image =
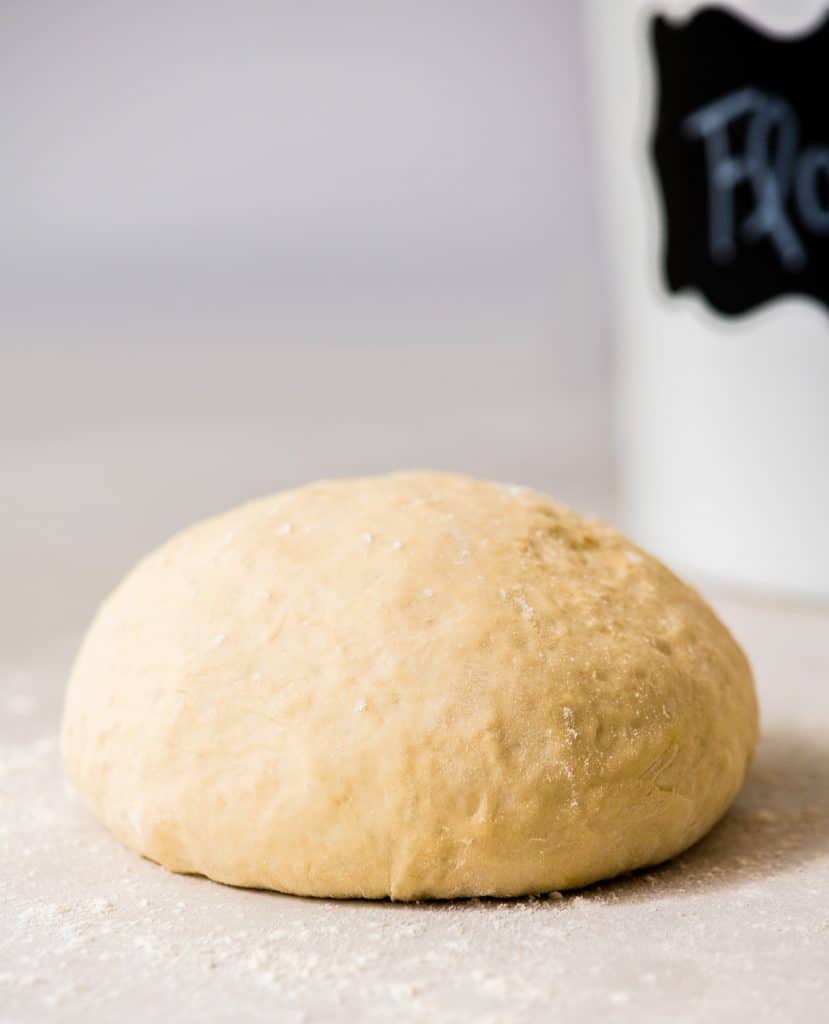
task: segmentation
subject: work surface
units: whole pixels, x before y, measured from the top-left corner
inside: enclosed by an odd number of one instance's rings
[[[63,785],[51,721],[30,688],[9,691],[3,697],[0,824],[2,926],[0,932],[0,1020],[13,1021],[116,1019],[120,1021],[356,1020],[494,1021],[533,1020],[811,1021],[819,1019],[829,1000],[829,709],[825,690],[827,618],[815,612],[773,609],[720,600],[718,606],[754,658],[764,711],[764,736],[752,777],[737,805],[711,835],[673,864],[580,892],[529,900],[410,905],[309,900],[224,887],[199,878],[177,877],[121,848],[68,794]],[[32,740],[13,741],[23,719]]]
[[[529,900],[410,905],[309,900],[224,887],[199,878],[177,877],[121,848],[67,793],[62,780],[55,736],[67,666],[94,605],[136,556],[178,526],[251,494],[322,473],[373,470],[396,464],[446,465],[543,487],[590,511],[611,512],[601,446],[590,439],[591,414],[570,406],[551,414],[537,360],[528,350],[516,404],[505,408],[482,398],[461,417],[450,398],[470,376],[480,398],[482,381],[461,350],[441,353],[444,384],[417,377],[413,389],[430,387],[428,416],[415,420],[416,397],[402,413],[418,430],[404,435],[394,416],[405,395],[368,392],[357,396],[362,418],[347,419],[336,389],[306,373],[340,428],[325,432],[274,373],[286,425],[295,430],[280,449],[256,396],[235,404],[232,425],[207,397],[200,419],[172,420],[178,394],[153,394],[152,415],[140,422],[111,394],[96,408],[92,382],[63,403],[61,367],[39,380],[62,435],[49,437],[39,415],[26,426],[23,369],[8,394],[19,442],[7,452],[1,489],[4,541],[0,710],[0,1022],[197,1021],[545,1021],[813,1021],[824,1019],[829,993],[829,611],[706,591],[750,655],[756,671],[763,714],[763,736],[753,773],[736,806],[710,836],[672,864],[578,892]],[[572,459],[574,436],[583,446]]]

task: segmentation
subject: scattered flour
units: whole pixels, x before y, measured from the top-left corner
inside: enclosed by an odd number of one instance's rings
[[[817,967],[825,960],[829,825],[825,804],[829,766],[806,745],[801,754],[787,748],[758,759],[755,785],[714,834],[672,865],[577,893],[522,900],[477,900],[419,905],[303,900],[215,885],[203,879],[175,876],[125,850],[64,794],[56,738],[0,746],[0,1020],[118,1019],[129,1024],[154,1016],[174,1024],[195,1020],[322,1022],[334,1020],[494,1024],[509,1021],[665,1019],[664,1006],[679,998],[695,1012],[682,1020],[761,1019],[764,1005],[786,1006],[790,1019],[810,1019],[806,1007],[827,1005],[829,980]],[[572,714],[563,713],[567,738],[578,735]]]

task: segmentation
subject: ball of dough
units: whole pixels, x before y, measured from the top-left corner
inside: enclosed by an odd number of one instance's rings
[[[253,502],[182,532],[140,563],[101,607],[78,654],[66,700],[63,741],[66,770],[79,793],[123,843],[174,871],[202,874],[226,883],[318,896],[417,898],[526,894],[579,886],[669,858],[698,840],[725,812],[745,778],[756,739],[758,712],[750,667],[732,636],[697,594],[619,533],[524,489],[443,474],[411,473],[322,483]]]

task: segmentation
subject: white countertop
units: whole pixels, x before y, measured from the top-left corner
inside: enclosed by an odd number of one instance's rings
[[[404,393],[360,391],[361,414],[332,434],[301,413],[307,386],[291,404],[289,381],[274,385],[285,406],[265,421],[258,390],[231,421],[209,388],[201,418],[175,423],[176,391],[155,390],[142,423],[113,399],[104,431],[91,384],[59,407],[61,367],[44,394],[60,433],[26,413],[25,365],[10,390],[16,441],[6,449],[0,496],[5,539],[0,614],[4,620],[0,660],[0,1022],[195,1021],[597,1021],[813,1021],[822,1018],[829,998],[829,611],[706,591],[754,661],[763,712],[763,736],[753,773],[736,806],[708,837],[673,864],[571,894],[529,900],[410,905],[309,900],[227,888],[199,878],[177,877],[123,849],[68,795],[62,783],[55,737],[67,665],[94,604],[138,554],[181,524],[255,493],[332,471],[351,472],[399,464],[444,465],[542,486],[593,512],[611,509],[605,454],[590,426],[603,418],[596,405],[561,404],[550,412],[537,376],[543,361],[532,346],[517,350],[526,370],[515,374],[513,406],[489,409],[462,350],[441,354],[445,385],[423,378],[404,360],[400,372],[429,390],[426,414],[416,421],[417,396],[398,414]],[[441,397],[466,381],[480,398],[461,411]],[[336,419],[338,391],[321,382],[325,407]],[[313,380],[311,363],[294,373]]]
[[[828,616],[814,612],[720,600],[716,603],[754,659],[764,712],[764,735],[753,774],[737,805],[711,835],[673,864],[576,893],[547,899],[413,905],[308,900],[227,888],[199,878],[176,877],[123,849],[64,791],[53,729],[54,709],[40,703],[40,685],[4,691],[0,721],[4,741],[0,755],[0,906],[0,1021],[225,1021],[249,1020],[540,1021],[561,1020],[816,1021],[829,1000],[829,707],[826,688]],[[14,740],[21,727],[34,739]]]

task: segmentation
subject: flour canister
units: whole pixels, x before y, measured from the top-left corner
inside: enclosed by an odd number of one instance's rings
[[[829,3],[809,0],[741,0],[715,6],[667,0],[593,0],[588,6],[588,36],[594,74],[602,207],[605,218],[617,359],[619,463],[623,520],[634,536],[679,569],[775,591],[829,597]]]

